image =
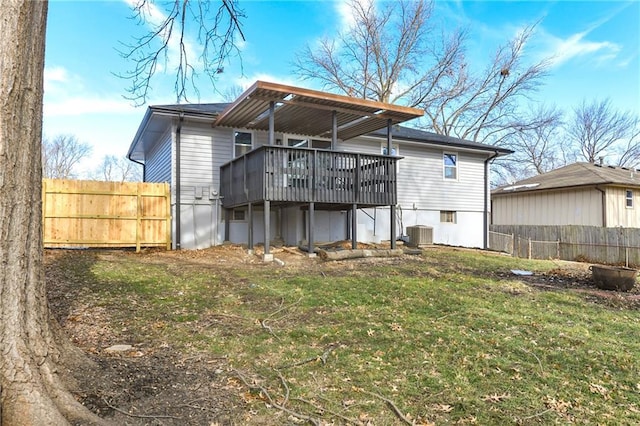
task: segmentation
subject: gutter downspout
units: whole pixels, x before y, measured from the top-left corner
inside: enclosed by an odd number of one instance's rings
[[[175,227],[176,231],[175,240],[175,246],[176,250],[181,250],[181,216],[180,212],[181,204],[181,197],[180,160],[181,131],[182,125],[184,118],[184,114],[182,111],[179,116],[179,121],[176,130],[176,201],[175,205],[176,210],[175,213],[176,223]]]
[[[490,194],[489,187],[489,163],[500,155],[496,150],[494,154],[487,158],[484,162],[484,206],[483,213],[484,217],[483,224],[483,247],[486,251],[488,248],[489,218],[489,198]]]
[[[601,205],[602,223],[602,227],[607,227],[606,205],[606,191],[598,186],[594,188],[599,191],[601,194]]]
[[[146,164],[142,162],[135,160],[134,160],[129,156],[127,156],[127,159],[142,166],[143,173],[142,171],[143,179],[142,177],[143,182],[146,182]]]

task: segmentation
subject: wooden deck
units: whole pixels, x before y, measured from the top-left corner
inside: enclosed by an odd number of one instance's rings
[[[345,206],[355,205],[366,207],[395,205],[397,201],[396,182],[396,163],[401,157],[394,157],[347,152],[265,145],[231,161],[221,167],[221,194],[223,198],[223,207],[231,208],[268,201],[278,204],[295,204],[316,203],[316,209],[339,209]]]

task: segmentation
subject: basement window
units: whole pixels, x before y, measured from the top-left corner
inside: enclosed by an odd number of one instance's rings
[[[456,212],[454,211],[440,211],[440,222],[443,223],[456,223]]]
[[[626,190],[626,207],[629,208],[633,208],[633,190],[628,190],[630,189]]]
[[[245,221],[245,210],[243,209],[234,209],[233,211],[232,220],[235,221]]]

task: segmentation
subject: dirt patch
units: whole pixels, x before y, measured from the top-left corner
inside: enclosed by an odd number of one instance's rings
[[[590,264],[586,263],[562,261],[564,262],[558,262],[558,267],[550,270],[544,273],[538,273],[528,276],[520,276],[511,272],[498,274],[502,278],[512,278],[516,277],[528,285],[542,291],[572,291],[581,294],[587,299],[593,302],[617,308],[640,309],[640,286],[637,285],[628,292],[611,291],[599,289],[594,282],[589,268]]]

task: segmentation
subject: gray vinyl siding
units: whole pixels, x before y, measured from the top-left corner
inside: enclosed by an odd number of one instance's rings
[[[383,143],[386,144],[386,141],[381,140],[369,139],[363,139],[357,138],[344,141],[338,142],[337,149],[341,151],[346,151],[359,152],[369,154],[381,154],[381,148]]]
[[[145,182],[171,182],[171,149],[172,145],[171,136],[171,132],[166,132],[149,153],[145,162]]]
[[[403,159],[399,161],[398,180],[398,204],[406,209],[451,210],[455,211],[482,212],[484,208],[484,161],[487,156],[464,152],[459,152],[455,149],[447,150],[458,155],[458,179],[454,181],[443,179],[443,149],[393,140],[393,145],[398,146],[399,154]],[[339,143],[339,149],[380,155],[382,146],[386,146],[386,140],[381,139],[377,140],[371,139],[358,138]]]
[[[203,126],[187,125],[183,125],[180,138],[180,181],[182,186],[201,185],[211,185],[213,182],[213,172],[212,168],[213,158],[213,139],[211,130]]]
[[[254,131],[253,134],[253,148],[256,148],[262,145],[268,145],[268,132],[258,131]],[[276,138],[282,138],[277,136]]]
[[[485,157],[453,150],[446,150],[458,154],[457,180],[443,179],[443,149],[427,149],[413,145],[400,145],[400,155],[404,158],[400,161],[398,183],[398,202],[403,206],[420,209],[446,210],[476,212],[481,212],[484,208],[484,161]]]
[[[225,128],[211,128],[210,126],[189,124],[183,126],[181,133],[181,186],[208,186],[219,187],[219,167],[232,159],[232,130]]]

